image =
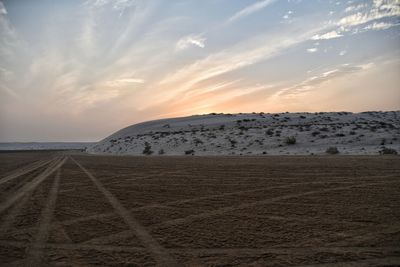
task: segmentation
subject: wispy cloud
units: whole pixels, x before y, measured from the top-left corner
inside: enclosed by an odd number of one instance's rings
[[[368,5],[366,4],[358,4],[356,5],[348,6],[345,10],[346,13],[358,11],[364,8],[368,7]]]
[[[364,24],[372,21],[389,17],[398,16],[400,15],[400,1],[396,0],[374,0],[371,8],[365,12],[358,12],[354,14],[344,17],[340,20],[338,24],[343,27],[351,27]]]
[[[282,17],[285,19],[289,19],[293,13],[293,11],[289,11]]]
[[[399,23],[395,23],[379,22],[375,22],[371,24],[370,24],[363,28],[365,30],[383,30],[388,29],[395,26],[399,26],[400,25]]]
[[[6,15],[7,13],[7,11],[3,3],[0,1],[0,15]]]
[[[332,25],[332,28],[336,28],[324,34],[312,36],[314,40],[328,40],[344,36],[344,34],[356,34],[371,30],[383,30],[399,25],[399,23],[378,21],[383,19],[400,16],[400,0],[374,0],[371,5],[365,4],[367,3],[350,6],[345,9],[345,13],[357,12],[350,15],[347,15],[341,18]],[[362,25],[367,25],[362,28],[358,27]]]
[[[309,91],[314,89],[324,83],[332,81],[337,78],[361,71],[366,70],[374,66],[374,63],[366,63],[364,64],[353,65],[349,64],[343,64],[333,69],[327,70],[319,74],[306,79],[299,83],[286,88],[281,89],[274,94],[271,98],[276,99],[280,97],[293,97],[299,94],[302,94]]]
[[[233,16],[228,19],[229,24],[230,23],[243,18],[250,15],[263,9],[269,5],[276,1],[277,0],[262,0],[264,1],[259,1],[255,3],[248,6],[234,14]]]
[[[313,36],[312,39],[313,40],[325,40],[332,39],[344,36],[342,35],[335,30],[328,32],[324,34],[318,34]]]
[[[316,33],[321,31],[322,26],[315,29],[298,31],[294,35],[292,32],[286,35],[278,34],[275,36],[260,36],[253,39],[244,41],[234,46],[208,56],[202,59],[198,60],[175,71],[166,75],[159,83],[160,88],[168,88],[168,91],[160,90],[157,102],[176,97],[179,94],[184,94],[198,84],[224,74],[250,66],[273,57],[281,53],[287,49],[310,39]]]
[[[271,57],[285,49],[309,39],[316,30],[313,30],[309,32],[299,33],[296,35],[280,35],[273,38],[270,36],[257,37],[251,40],[241,43],[217,53],[210,55],[203,59],[197,61],[176,71],[172,74],[170,74],[159,83],[161,84],[165,84],[177,82],[186,84],[186,85],[192,85],[201,81],[247,66],[251,65]]]
[[[206,39],[200,35],[190,35],[180,38],[176,44],[176,49],[177,51],[184,50],[190,47],[191,46],[195,46],[200,48],[204,48]]]
[[[123,79],[119,79],[108,81],[105,84],[105,85],[113,87],[117,87],[124,86],[132,84],[141,84],[145,83],[145,80],[141,79],[133,78],[121,78]]]

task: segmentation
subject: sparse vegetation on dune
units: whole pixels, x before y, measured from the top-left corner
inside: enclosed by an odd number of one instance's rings
[[[288,136],[290,137],[286,137],[285,140],[285,144],[289,145],[293,145],[296,144],[297,141],[295,137],[293,136]]]
[[[397,155],[398,153],[395,149],[384,147],[378,152],[382,155]]]
[[[145,142],[145,147],[143,151],[143,154],[147,155],[151,155],[153,152],[151,149],[151,145],[147,142]]]
[[[400,112],[376,112],[362,113],[333,112],[329,113],[292,113],[270,114],[263,113],[235,114],[214,114],[162,120],[155,122],[133,125],[122,130],[89,148],[89,153],[116,154],[149,155],[155,154],[162,155],[216,155],[263,155],[266,150],[269,155],[277,155],[344,154],[395,154],[387,152],[391,149],[397,152],[400,148],[400,124],[399,120]],[[327,147],[337,147],[341,147],[340,153],[327,152]],[[382,145],[388,149],[382,149]]]
[[[339,152],[340,151],[336,148],[338,147],[329,147],[326,151],[327,154],[338,154]]]

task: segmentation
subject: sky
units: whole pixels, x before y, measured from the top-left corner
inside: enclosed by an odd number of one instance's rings
[[[400,110],[400,0],[200,0],[9,0],[0,3],[0,142],[55,141],[97,141],[126,126],[147,120],[216,112],[230,113],[249,112],[292,112]]]

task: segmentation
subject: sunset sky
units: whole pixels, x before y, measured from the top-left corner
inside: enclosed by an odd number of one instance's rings
[[[19,141],[96,141],[128,125],[146,120],[215,112],[234,113],[238,112],[337,111],[400,110],[400,0],[341,1],[317,0],[99,0],[88,1],[68,0],[11,0],[0,2],[0,142]]]

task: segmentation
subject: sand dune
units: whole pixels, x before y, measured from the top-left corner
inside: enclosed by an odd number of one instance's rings
[[[400,149],[400,111],[390,111],[388,112],[365,112],[361,113],[339,112],[299,113],[285,113],[269,114],[265,113],[235,114],[212,114],[150,121],[133,125],[119,131],[88,148],[88,153],[101,154],[142,155],[283,155],[295,155],[326,154],[329,147],[331,153],[362,155],[363,154],[379,154],[386,149],[389,153]]]

